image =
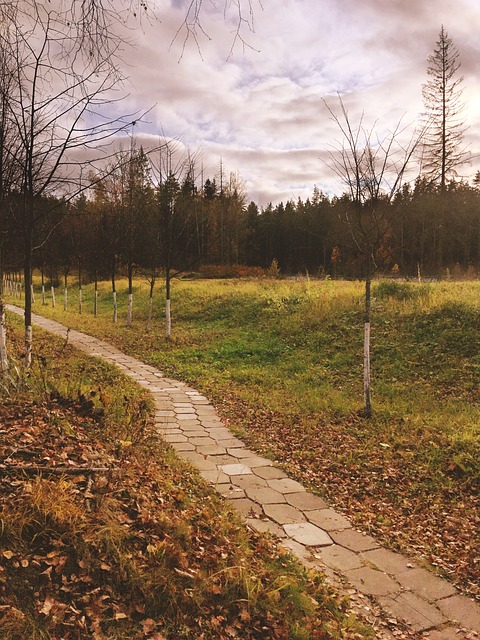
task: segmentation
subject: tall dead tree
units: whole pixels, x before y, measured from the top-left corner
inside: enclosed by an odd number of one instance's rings
[[[0,372],[5,372],[8,368],[4,295],[4,271],[7,249],[13,245],[13,239],[11,233],[11,222],[10,209],[12,205],[12,194],[18,186],[19,172],[19,164],[18,160],[21,156],[21,142],[16,134],[15,124],[12,120],[9,108],[9,99],[15,83],[16,60],[12,56],[11,49],[1,45],[3,40],[8,40],[8,32],[0,28]]]
[[[458,74],[461,65],[458,50],[442,25],[433,53],[428,58],[427,72],[430,78],[422,87],[422,91],[427,125],[422,146],[422,170],[434,182],[439,184],[441,193],[445,193],[448,178],[457,175],[457,169],[467,158],[466,149],[462,146],[465,127],[465,122],[462,114],[464,107],[462,100],[462,89],[463,77]]]
[[[435,217],[433,231],[435,244],[437,268],[442,269],[447,211],[447,181],[458,175],[457,170],[468,158],[467,150],[463,145],[465,126],[463,115],[464,105],[462,101],[462,90],[463,76],[459,75],[460,63],[458,50],[442,25],[433,53],[428,58],[427,72],[430,79],[422,86],[422,90],[427,126],[421,151],[422,165],[422,173],[434,184],[438,186],[440,197],[440,206]]]

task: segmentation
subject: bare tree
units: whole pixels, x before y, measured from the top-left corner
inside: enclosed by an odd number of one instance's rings
[[[155,223],[151,230],[158,254],[158,261],[165,275],[166,302],[165,319],[165,332],[168,339],[171,335],[171,286],[172,280],[194,265],[196,258],[196,235],[195,200],[196,196],[195,177],[195,168],[196,158],[189,153],[185,154],[178,151],[175,142],[167,141],[162,149],[157,166],[153,168],[157,185],[157,213]]]
[[[233,26],[233,36],[229,56],[232,54],[238,43],[243,49],[252,48],[246,37],[245,32],[250,33],[254,33],[254,16],[256,8],[262,10],[262,5],[261,0],[235,0],[232,2],[229,0],[224,0],[222,11],[222,4],[218,5],[211,4],[210,8],[214,7],[216,11],[222,13],[226,22],[230,22]],[[183,36],[182,55],[189,40],[193,40],[201,56],[201,46],[200,42],[201,38],[205,38],[210,39],[204,26],[203,17],[205,13],[205,4],[204,0],[189,0],[185,13],[185,17],[176,34],[173,41]]]
[[[348,226],[352,238],[364,262],[365,284],[364,328],[364,415],[369,418],[372,414],[370,360],[371,300],[371,281],[376,252],[380,246],[388,229],[388,216],[391,210],[390,203],[401,186],[408,166],[422,137],[422,133],[415,133],[402,143],[406,130],[401,121],[381,138],[375,132],[375,128],[365,128],[363,113],[358,123],[354,125],[341,98],[339,98],[339,115],[325,102],[327,108],[333,121],[339,129],[341,136],[330,156],[330,164],[334,172],[344,183],[348,197],[344,213],[344,220]]]
[[[122,37],[119,33],[127,25],[131,26],[139,23],[146,19],[152,21],[157,14],[161,19],[163,9],[157,0],[56,0],[55,5],[60,12],[67,12],[69,16],[69,27],[75,31],[75,49],[99,60],[110,59],[124,43]],[[207,17],[218,18],[218,15],[224,20],[232,34],[230,56],[238,44],[243,48],[252,48],[248,41],[248,35],[254,32],[254,11],[263,9],[261,0],[225,0],[219,4],[202,0],[187,0],[185,4],[184,17],[174,35],[172,43],[179,38],[182,42],[182,55],[189,41],[193,41],[201,56],[201,39],[210,39],[206,28]],[[10,0],[0,2],[0,22],[13,23],[25,10],[29,11],[32,5],[36,8],[44,4],[38,0]]]
[[[457,176],[457,170],[468,158],[468,153],[463,144],[465,125],[462,114],[464,107],[462,100],[462,90],[463,76],[459,76],[460,63],[458,50],[442,25],[433,53],[428,59],[427,72],[431,79],[421,87],[426,111],[425,115],[428,125],[422,147],[422,168],[425,175],[433,184],[438,185],[440,196],[440,206],[435,214],[433,231],[435,239],[437,270],[442,268],[445,239],[445,229],[447,218],[447,182]]]
[[[31,285],[32,273],[32,255],[36,245],[45,241],[62,216],[58,204],[71,200],[84,190],[81,177],[87,169],[94,169],[96,174],[100,173],[99,165],[108,155],[108,144],[112,138],[130,126],[134,116],[112,119],[102,114],[102,108],[112,105],[118,94],[119,74],[115,73],[112,56],[104,58],[88,55],[82,51],[76,25],[72,25],[70,12],[32,1],[23,0],[15,15],[15,19],[2,34],[1,47],[16,61],[15,82],[8,98],[8,108],[22,152],[16,160],[20,163],[21,179],[19,186],[21,201],[15,213],[15,222],[22,229],[24,249],[25,311],[25,363],[28,368],[31,361],[32,337],[31,321],[32,307]],[[41,224],[44,231],[43,239],[36,236]],[[49,200],[51,194],[57,196]]]
[[[15,159],[21,156],[21,144],[15,132],[15,124],[12,120],[9,108],[9,98],[15,83],[15,76],[16,62],[12,55],[10,50],[0,46],[0,372],[5,372],[8,368],[4,297],[4,272],[6,253],[9,244],[13,245],[13,240],[9,232],[9,210],[12,205],[12,193],[18,185],[19,173],[19,166]]]

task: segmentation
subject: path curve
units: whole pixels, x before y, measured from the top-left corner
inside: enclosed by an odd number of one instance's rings
[[[166,377],[158,369],[125,354],[111,345],[92,336],[70,329],[68,333],[69,343],[86,353],[114,364],[152,394],[154,400],[156,430],[176,451],[178,455],[198,469],[201,475],[243,515],[248,525],[256,530],[271,532],[308,567],[313,567],[325,574],[337,585],[339,577],[346,580],[355,590],[379,603],[389,616],[407,623],[413,632],[428,632],[428,640],[453,640],[473,638],[480,632],[480,606],[457,591],[451,583],[436,576],[411,559],[381,547],[374,538],[356,531],[345,517],[329,507],[323,499],[307,491],[300,483],[291,479],[271,461],[248,449],[222,422],[208,399],[184,383]],[[33,323],[50,332],[63,337],[67,336],[67,327],[59,323],[34,314]],[[7,310],[23,316],[23,309],[7,304]]]

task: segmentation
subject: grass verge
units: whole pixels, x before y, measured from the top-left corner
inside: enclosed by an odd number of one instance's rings
[[[37,305],[36,310],[111,341],[129,353],[191,383],[211,397],[232,427],[252,447],[281,461],[289,473],[325,497],[357,525],[393,548],[413,554],[470,594],[480,598],[479,484],[480,476],[480,331],[480,283],[376,283],[373,289],[372,348],[373,418],[365,421],[360,414],[362,399],[362,322],[363,290],[362,283],[330,282],[240,281],[176,282],[173,291],[173,338],[168,341],[163,337],[162,298],[158,298],[152,331],[147,331],[147,287],[139,281],[136,286],[134,327],[126,327],[124,321],[112,325],[108,284],[102,285],[97,319],[86,312],[93,307],[90,288],[86,290],[85,314]],[[126,297],[124,283],[119,285],[120,317],[125,318]]]

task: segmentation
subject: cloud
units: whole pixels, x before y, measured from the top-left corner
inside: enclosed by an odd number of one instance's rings
[[[255,33],[250,32],[248,23],[243,34],[251,46],[243,48],[238,40],[232,55],[238,16],[232,14],[224,20],[221,12],[209,4],[202,23],[208,37],[199,33],[198,43],[191,37],[185,42],[185,31],[181,31],[170,46],[185,16],[185,3],[161,1],[158,6],[158,17],[135,32],[136,48],[128,54],[130,81],[129,105],[142,110],[155,104],[142,131],[154,137],[161,132],[181,140],[186,148],[201,149],[207,170],[217,171],[221,157],[228,170],[238,171],[246,181],[249,196],[263,205],[292,197],[306,197],[315,184],[327,191],[335,187],[331,172],[322,160],[339,134],[322,100],[336,106],[338,92],[342,95],[353,122],[358,122],[363,112],[369,124],[376,123],[381,132],[393,127],[402,118],[413,125],[422,109],[421,84],[427,80],[426,67],[442,23],[460,51],[464,81],[465,117],[469,126],[466,137],[474,155],[479,154],[480,100],[480,43],[477,36],[480,25],[480,8],[476,0],[460,0],[453,5],[450,0],[365,0],[291,0],[254,6]]]

